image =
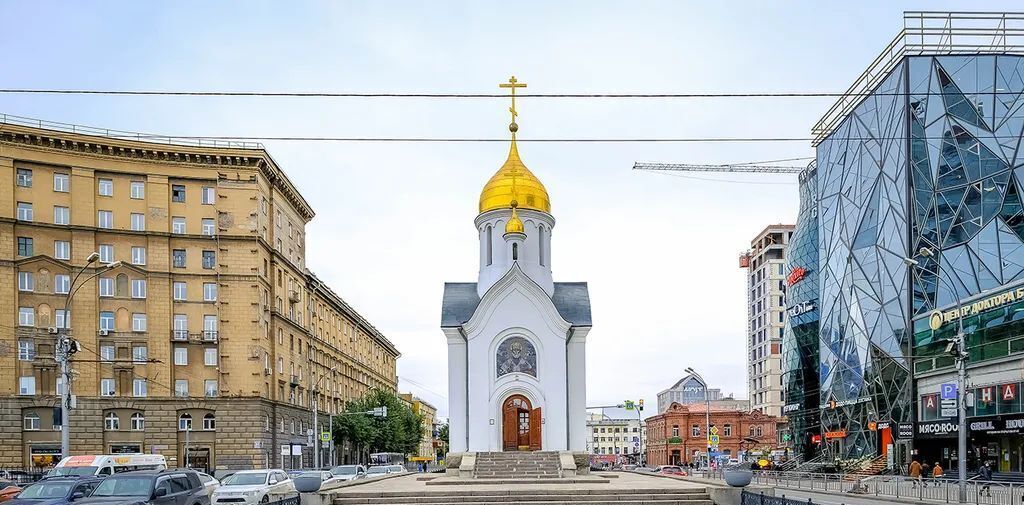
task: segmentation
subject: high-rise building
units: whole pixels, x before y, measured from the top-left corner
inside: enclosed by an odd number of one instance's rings
[[[0,312],[8,314],[7,330],[0,339],[0,401],[2,405],[0,467],[48,467],[61,452],[59,395],[66,386],[54,357],[58,335],[66,330],[80,347],[70,362],[74,403],[70,418],[72,454],[155,453],[166,455],[171,466],[191,466],[208,470],[313,464],[307,432],[325,430],[330,415],[370,388],[396,389],[396,349],[385,337],[306,268],[306,226],[315,213],[269,154],[257,144],[186,145],[167,138],[144,143],[77,126],[74,132],[17,124],[9,115],[0,128],[0,240]],[[313,427],[312,406],[319,405],[319,426]]]
[[[751,408],[772,416],[782,416],[781,348],[785,319],[786,250],[794,229],[793,225],[776,224],[768,226],[751,241],[750,249],[741,258],[741,266],[748,268],[747,296],[748,300],[748,333],[746,341],[747,354],[748,392]]]

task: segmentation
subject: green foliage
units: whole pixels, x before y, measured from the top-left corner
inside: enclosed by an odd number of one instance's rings
[[[447,444],[449,443],[449,425],[446,423],[438,428],[438,439]]]
[[[340,441],[347,440],[359,448],[367,450],[371,453],[382,452],[392,452],[409,454],[417,452],[422,435],[422,415],[416,414],[392,391],[375,390],[368,393],[361,398],[347,403],[346,414],[335,418],[333,429],[335,440]],[[385,418],[377,418],[363,413],[382,406],[387,406],[388,414]]]
[[[671,437],[668,439],[668,443],[677,444],[682,443],[682,441],[681,437]]]

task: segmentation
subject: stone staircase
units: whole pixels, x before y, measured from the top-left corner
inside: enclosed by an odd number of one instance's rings
[[[511,489],[447,490],[436,492],[352,492],[336,495],[332,505],[487,505],[491,504],[510,505],[570,505],[574,504],[593,505],[713,505],[706,488],[619,489],[576,489],[561,487],[552,487],[544,489]]]
[[[534,452],[477,452],[474,473],[474,478],[481,479],[532,479],[555,478],[561,478],[559,453],[555,452],[545,452],[538,451]]]
[[[887,461],[886,456],[883,455],[876,458],[862,468],[861,468],[846,475],[846,480],[858,480],[867,477],[878,475],[887,469]]]

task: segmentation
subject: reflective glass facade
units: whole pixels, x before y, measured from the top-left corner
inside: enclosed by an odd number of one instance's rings
[[[1020,149],[1024,112],[1024,57],[1005,55],[908,56],[817,146],[821,323],[820,376],[823,431],[846,431],[841,441],[824,445],[826,452],[838,457],[855,457],[875,453],[878,443],[868,421],[912,421],[909,325],[913,318],[927,320],[935,309],[948,309],[957,300],[1024,279],[1024,214],[1020,176],[1024,176],[1024,155]],[[915,331],[917,346],[935,345],[933,337]],[[912,256],[920,263],[909,272],[903,258]],[[922,246],[934,254],[919,255]]]
[[[812,164],[800,174],[800,205],[797,223],[787,253],[787,281],[786,304],[788,316],[782,342],[782,358],[784,394],[783,414],[787,416],[790,440],[795,454],[806,460],[816,456],[818,446],[812,440],[813,435],[819,433],[820,417],[819,404],[819,315],[817,307],[818,281],[818,221],[817,217],[816,164]]]

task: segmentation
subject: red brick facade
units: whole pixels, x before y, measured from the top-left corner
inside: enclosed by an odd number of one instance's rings
[[[687,464],[694,460],[694,452],[705,453],[707,443],[705,405],[682,405],[674,402],[665,412],[646,419],[647,431],[647,461],[649,465]],[[742,451],[759,453],[764,450],[773,450],[776,446],[776,426],[780,418],[764,415],[760,411],[746,412],[712,407],[710,414],[711,425],[717,427],[720,440],[718,447],[719,452],[735,457]]]

